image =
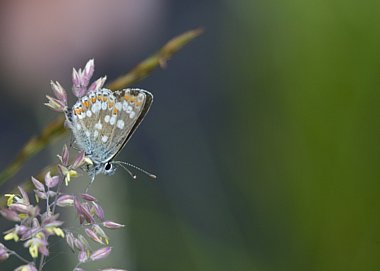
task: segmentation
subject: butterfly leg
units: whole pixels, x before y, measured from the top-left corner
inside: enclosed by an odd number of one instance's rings
[[[93,173],[89,174],[90,178],[91,178],[89,183],[88,184],[86,188],[85,192],[86,194],[93,183],[95,179],[96,174],[95,173],[94,171]]]
[[[75,146],[74,143],[76,143],[75,139],[72,134],[71,134],[69,147],[74,149],[78,151],[81,150]]]

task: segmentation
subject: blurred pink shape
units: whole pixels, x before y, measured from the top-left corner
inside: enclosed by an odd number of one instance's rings
[[[0,3],[0,32],[1,36],[0,55],[2,60],[1,69],[14,88],[10,91],[18,96],[25,95],[25,87],[32,85],[34,89],[40,88],[42,93],[46,92],[50,79],[61,80],[64,85],[69,84],[65,78],[69,78],[66,71],[81,66],[83,62],[91,58],[96,58],[98,63],[103,61],[108,62],[115,58],[120,61],[138,50],[144,49],[144,45],[160,33],[165,0],[123,0],[101,1],[85,0],[72,2],[63,0],[42,0],[40,1],[8,1]],[[39,101],[44,97],[38,97]]]

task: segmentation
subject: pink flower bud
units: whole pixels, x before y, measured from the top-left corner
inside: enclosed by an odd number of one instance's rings
[[[85,250],[89,250],[90,248],[89,244],[87,240],[83,235],[79,234],[78,233],[78,238],[83,245],[84,249]]]
[[[17,234],[22,236],[22,235],[26,234],[29,230],[29,228],[24,225],[15,225],[15,231]]]
[[[21,221],[20,217],[18,215],[15,211],[8,209],[2,209],[1,211],[0,209],[0,214],[5,218],[8,220],[12,221],[17,222]]]
[[[81,214],[81,208],[82,210],[80,200],[76,197],[74,197],[74,206],[78,214]]]
[[[92,59],[87,62],[87,63],[83,71],[80,68],[77,72],[74,68],[73,70],[72,77],[73,86],[72,89],[75,96],[79,98],[86,94],[88,90],[87,89],[88,86],[91,78],[94,72],[95,67],[94,64],[94,60]]]
[[[85,194],[81,194],[81,196],[84,200],[89,201],[96,201],[97,199],[93,196],[89,194],[83,193]]]
[[[74,243],[75,247],[79,250],[84,250],[85,248],[84,244],[78,239],[74,239]]]
[[[4,245],[0,243],[0,261],[6,260],[9,256],[9,255],[8,251]]]
[[[62,162],[64,166],[67,166],[69,161],[69,153],[67,145],[65,144],[63,148],[61,159],[61,163]]]
[[[93,207],[95,211],[96,216],[101,220],[104,220],[104,212],[100,205],[94,202],[92,202],[93,206]]]
[[[88,236],[93,240],[98,243],[103,244],[105,243],[99,238],[95,232],[90,229],[86,228],[85,231]]]
[[[58,213],[53,215],[46,213],[45,212],[42,216],[41,221],[42,219],[42,224],[45,225],[52,223],[52,222],[57,221],[58,218],[60,214]]]
[[[106,76],[100,78],[99,79],[92,83],[88,89],[89,92],[92,91],[100,90],[103,86],[107,78]]]
[[[74,243],[75,238],[74,237],[72,233],[71,232],[67,232],[69,233],[66,233],[66,241],[69,246],[73,252],[75,250]]]
[[[55,220],[53,221],[52,221],[43,225],[46,227],[59,227],[64,223],[63,221]]]
[[[82,263],[86,262],[88,259],[88,257],[86,251],[83,250],[79,252],[78,257],[78,261]]]
[[[54,93],[57,99],[64,103],[66,106],[67,102],[67,94],[63,87],[61,86],[59,82],[55,82],[51,81],[51,86]]]
[[[59,176],[53,176],[52,178],[50,171],[46,173],[45,178],[45,183],[47,187],[52,188],[56,186],[56,184],[57,186],[60,180]]]
[[[102,238],[104,238],[108,244],[108,237],[104,231],[99,225],[95,224],[92,227],[93,231],[99,236]]]
[[[74,67],[73,69],[72,76],[72,80],[73,86],[79,87],[80,85],[80,72],[78,73]]]
[[[61,101],[51,97],[47,95],[46,96],[47,100],[48,98],[48,103],[45,103],[45,105],[58,112],[62,112],[65,111],[66,107],[66,105],[62,102]]]
[[[48,197],[54,197],[58,194],[57,193],[53,191],[49,191],[46,193]]]
[[[81,205],[81,209],[80,213],[85,219],[88,223],[93,223],[95,222],[94,218],[86,205],[82,204]]]
[[[33,184],[37,190],[44,192],[45,190],[45,188],[43,184],[39,181],[33,177],[31,177]]]
[[[61,207],[73,206],[75,201],[74,200],[74,196],[70,195],[64,195],[60,196],[57,200],[57,203],[56,204]]]
[[[27,214],[31,211],[30,210],[29,206],[24,204],[18,203],[14,203],[9,206],[9,208],[10,210],[15,211],[19,213]]]
[[[83,151],[81,151],[76,158],[73,163],[72,168],[75,169],[76,169],[83,165],[85,161],[85,152]]]
[[[112,249],[113,248],[106,246],[108,247],[104,247],[93,252],[90,256],[90,257],[93,261],[103,259],[105,258],[111,253]]]
[[[95,69],[94,60],[95,59],[90,59],[86,64],[86,65],[82,73],[82,85],[86,87],[87,87],[91,78],[93,74]]]
[[[49,251],[45,245],[40,245],[38,248],[39,251],[42,255],[47,256],[49,255]]]
[[[39,228],[32,228],[30,229],[29,229],[22,235],[21,240],[25,240],[29,239],[34,235],[39,232],[40,232],[41,229]]]
[[[104,227],[111,229],[116,229],[125,227],[126,226],[112,221],[105,221],[102,223]]]
[[[23,202],[24,204],[28,205],[30,204],[28,195],[27,194],[24,189],[20,186],[18,186],[18,188],[22,196]]]
[[[48,196],[47,193],[36,190],[34,190],[35,196],[41,199],[47,199]]]

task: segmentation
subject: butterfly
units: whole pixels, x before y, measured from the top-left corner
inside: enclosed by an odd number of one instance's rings
[[[74,105],[65,112],[67,126],[71,129],[76,143],[80,150],[84,151],[86,156],[91,159],[93,165],[87,165],[84,169],[88,173],[93,183],[96,175],[101,173],[107,175],[113,174],[116,168],[115,165],[120,165],[130,173],[135,179],[135,176],[127,169],[122,164],[134,167],[155,178],[155,176],[128,163],[117,161],[112,161],[115,157],[123,148],[129,140],[148,112],[153,101],[153,95],[148,91],[141,89],[125,89],[113,92],[105,88],[98,90],[89,92],[78,100]]]

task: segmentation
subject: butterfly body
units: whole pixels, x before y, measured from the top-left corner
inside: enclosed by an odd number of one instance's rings
[[[112,174],[115,170],[112,164],[112,160],[121,150],[130,138],[143,119],[150,107],[153,100],[153,96],[150,92],[140,89],[125,89],[113,92],[105,88],[103,89],[89,92],[78,100],[73,107],[65,112],[67,125],[72,130],[75,141],[79,148],[85,152],[86,156],[92,160],[93,165],[88,165],[85,169],[93,180],[96,175],[100,173],[108,175]]]

